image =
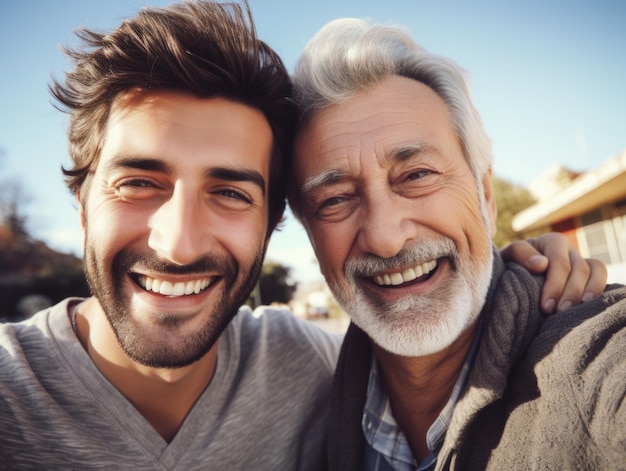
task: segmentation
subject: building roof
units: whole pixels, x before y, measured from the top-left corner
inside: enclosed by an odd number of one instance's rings
[[[604,204],[626,198],[626,149],[595,169],[582,174],[560,192],[539,202],[519,213],[513,219],[512,225],[514,230],[518,231],[542,228],[566,219],[583,214],[599,207]]]

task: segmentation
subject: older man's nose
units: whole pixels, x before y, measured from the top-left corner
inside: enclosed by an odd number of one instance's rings
[[[359,249],[365,253],[369,253],[384,258],[392,257],[398,254],[409,240],[415,237],[415,224],[407,216],[402,206],[397,204],[396,198],[388,195],[376,197],[368,206],[360,225],[358,240]]]

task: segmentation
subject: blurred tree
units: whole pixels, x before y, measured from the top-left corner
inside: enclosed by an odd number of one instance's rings
[[[248,299],[247,304],[253,308],[260,305],[269,305],[272,303],[279,303],[286,304],[291,300],[297,285],[291,278],[291,269],[276,262],[266,262],[263,266],[258,283]]]
[[[10,229],[14,234],[26,235],[26,217],[25,208],[31,197],[27,195],[22,184],[17,178],[8,176],[3,172],[3,177],[0,181],[0,223]],[[4,166],[3,161],[5,154],[4,149],[0,148],[0,169]]]
[[[0,274],[4,271],[15,271],[19,269],[25,258],[29,256],[31,240],[27,228],[26,206],[30,202],[31,198],[24,189],[22,182],[15,177],[11,177],[3,173],[3,177],[0,181]],[[5,154],[0,148],[0,169]]]
[[[0,221],[17,235],[22,236],[27,236],[26,224],[27,218],[25,209],[31,198],[24,189],[22,183],[16,179],[3,179],[0,183]]]
[[[82,260],[72,255],[58,252],[31,236],[27,227],[26,207],[31,198],[24,189],[22,182],[15,177],[9,177],[4,174],[0,180],[0,320],[17,320],[33,312],[24,312],[30,301],[39,300],[29,304],[41,306],[41,299],[55,303],[68,296],[85,296],[89,294],[82,268]],[[1,149],[0,157],[4,157]]]
[[[524,232],[518,232],[513,230],[512,225],[512,220],[515,215],[535,203],[535,199],[529,191],[521,186],[494,175],[493,182],[498,212],[496,224],[497,228],[497,232],[493,239],[496,246],[500,248],[515,240],[524,239],[532,234]]]

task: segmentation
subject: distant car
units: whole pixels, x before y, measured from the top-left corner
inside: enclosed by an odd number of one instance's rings
[[[328,318],[329,316],[328,310],[326,307],[318,306],[308,306],[306,313],[306,318],[310,320],[313,319]]]

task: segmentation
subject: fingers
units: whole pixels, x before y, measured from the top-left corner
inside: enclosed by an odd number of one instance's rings
[[[501,255],[505,262],[515,262],[521,265],[533,274],[542,274],[547,270],[549,263],[549,259],[545,256],[530,243],[533,239],[528,239],[528,241],[515,241],[509,244],[500,251]]]
[[[608,277],[608,272],[605,264],[599,260],[595,259],[585,259],[589,266],[591,271],[591,273],[586,285],[582,299],[583,302],[589,301],[600,295],[605,290]]]
[[[545,275],[546,279],[542,290],[541,301],[541,307],[544,312],[549,313],[561,311],[575,305],[579,304],[585,294],[585,289],[591,273],[591,267],[584,258],[582,258],[576,250],[572,249],[567,251],[567,257],[551,257],[549,266]]]
[[[545,314],[563,310],[594,298],[604,291],[607,279],[607,271],[605,265],[597,259],[584,259],[563,234],[555,233],[548,233],[535,238],[530,238],[525,241],[517,241],[510,244],[501,251],[504,260],[519,263],[531,272],[537,274],[545,274],[545,281],[541,294],[540,307]]]

